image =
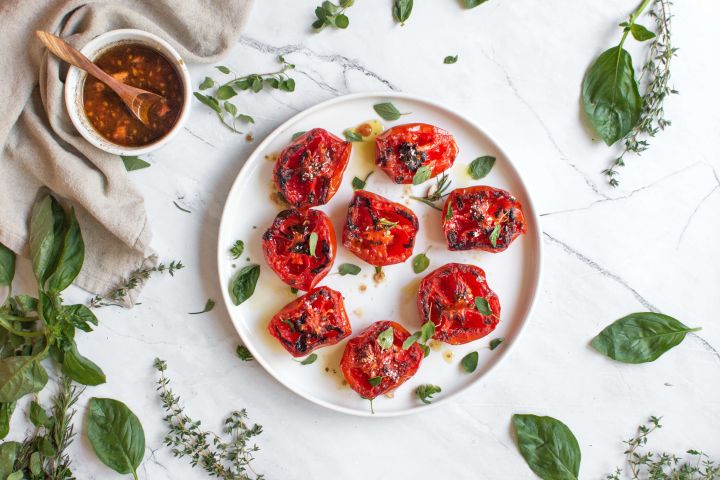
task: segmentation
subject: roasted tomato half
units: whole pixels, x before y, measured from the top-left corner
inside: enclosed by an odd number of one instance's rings
[[[408,208],[376,194],[361,190],[357,190],[349,206],[347,218],[343,231],[343,245],[358,257],[374,266],[381,266],[401,263],[411,256],[418,228],[418,220],[414,213]]]
[[[350,335],[352,331],[344,306],[342,295],[338,292],[327,287],[321,286],[312,290],[288,304],[272,318],[268,326],[269,333],[278,340],[287,351],[295,357],[301,357],[307,355],[317,348],[333,345]]]
[[[275,272],[283,282],[299,290],[308,291],[327,275],[333,264],[336,252],[336,243],[334,229],[328,216],[323,212],[311,209],[303,211],[292,209],[279,212],[273,223],[262,236],[263,252],[267,263]],[[316,234],[315,241],[312,234]]]
[[[497,295],[488,287],[484,271],[480,268],[472,265],[452,263],[443,266],[432,272],[422,280],[418,295],[418,307],[422,323],[432,321],[435,326],[435,333],[433,338],[451,344],[464,344],[486,336],[495,329],[499,321],[500,305]]]
[[[504,251],[516,237],[526,232],[526,226],[521,205],[508,191],[487,186],[475,186],[466,188],[457,189],[450,193],[446,201],[443,212],[443,229],[450,250],[460,250],[479,249],[494,253]]]
[[[393,127],[376,137],[376,164],[397,184],[411,184],[418,169],[425,166],[431,169],[430,178],[435,176],[451,167],[458,153],[458,147],[452,135],[445,131],[432,125],[420,123],[413,123]]]
[[[326,204],[334,195],[340,184],[351,153],[352,144],[341,139],[321,128],[317,128],[309,131],[297,138],[293,142],[280,152],[274,168],[274,182],[280,193],[289,204],[296,208],[306,208]]]
[[[410,334],[404,327],[397,323],[389,321],[377,321],[357,336],[349,340],[345,348],[340,365],[344,376],[349,385],[364,398],[371,399],[395,389],[415,374],[424,356],[423,350],[416,342],[405,351],[401,346]],[[392,326],[392,344],[384,348],[379,341],[378,336]]]

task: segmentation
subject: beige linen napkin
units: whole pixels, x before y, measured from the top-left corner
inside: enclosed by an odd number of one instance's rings
[[[73,127],[64,104],[63,83],[67,67],[46,52],[34,35],[38,29],[57,34],[79,48],[98,34],[118,28],[137,28],[151,32],[170,42],[187,62],[213,61],[236,42],[253,0],[147,0],[129,1],[37,0],[1,0],[0,5],[0,38],[3,42],[0,57],[0,177],[0,242],[19,254],[26,251],[29,213],[40,188],[46,187],[75,207],[86,245],[85,263],[75,284],[93,293],[103,293],[114,287],[136,269],[156,265],[157,256],[150,246],[151,234],[142,196],[133,186],[119,157],[102,152],[85,141]],[[126,305],[133,305],[137,294],[134,290]]]

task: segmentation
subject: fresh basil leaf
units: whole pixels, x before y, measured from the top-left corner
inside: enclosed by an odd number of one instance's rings
[[[359,134],[350,129],[343,130],[343,134],[346,140],[350,142],[361,142],[363,141],[363,137]]]
[[[236,117],[240,120],[246,123],[253,124],[255,123],[255,121],[253,117],[249,115],[245,114],[240,114]]]
[[[6,403],[0,403],[0,439],[3,439],[9,434],[11,418],[16,406],[16,402],[10,402]]]
[[[236,349],[236,354],[241,360],[246,362],[251,361],[254,359],[254,358],[249,350],[246,346],[242,345],[238,345]]]
[[[151,166],[151,164],[141,159],[137,156],[124,156],[120,155],[126,170],[128,172],[137,170],[147,168]]]
[[[585,76],[582,87],[582,99],[584,111],[588,120],[594,129],[607,145],[611,145],[625,137],[638,122],[642,108],[642,100],[639,93],[630,54],[625,50],[618,46],[606,50],[590,67]]]
[[[233,259],[237,259],[240,258],[243,253],[244,249],[244,242],[241,240],[236,240],[232,247],[230,248],[230,252]]]
[[[36,312],[38,307],[38,299],[25,294],[21,294],[14,297],[16,304],[23,313]]]
[[[44,287],[45,280],[50,273],[54,262],[56,251],[59,250],[61,241],[56,239],[62,232],[63,216],[62,209],[50,195],[45,195],[34,205],[31,213],[29,246],[33,269],[38,284]]]
[[[0,360],[0,402],[7,403],[15,401],[30,393],[35,393],[43,389],[49,379],[46,371],[40,364],[36,357],[28,356],[15,356]]]
[[[233,97],[237,95],[237,92],[233,88],[228,85],[224,85],[219,87],[215,93],[215,97],[219,100],[226,100]]]
[[[500,337],[502,338],[496,338],[490,341],[489,344],[489,348],[492,352],[494,350],[504,342],[504,338]]]
[[[315,257],[316,257],[316,253],[318,238],[318,234],[315,232],[311,232],[309,239],[309,245],[308,247],[310,256]]]
[[[412,181],[413,185],[418,185],[423,183],[429,179],[432,172],[431,168],[428,166],[421,166],[416,172],[413,177]]]
[[[416,390],[416,394],[417,398],[421,400],[425,404],[430,404],[432,399],[433,395],[442,391],[440,387],[436,385],[428,384],[419,386]]]
[[[198,100],[205,105],[209,107],[218,113],[222,113],[221,108],[217,99],[211,96],[207,96],[199,93],[200,92],[193,92],[194,97]]]
[[[516,414],[512,417],[518,448],[531,470],[543,480],[577,480],[579,472],[581,457],[580,449],[576,438],[567,426],[558,420],[551,417],[520,414]]]
[[[0,286],[6,285],[10,285],[14,277],[16,260],[15,254],[1,243],[0,244]]]
[[[398,225],[400,223],[397,221],[394,222],[382,217],[381,218],[377,220],[378,225],[382,226],[383,228],[390,229]]]
[[[189,313],[189,314],[194,315],[201,314],[209,312],[213,309],[215,305],[215,301],[212,299],[208,299],[206,302],[204,309],[202,311],[194,312]]]
[[[383,377],[381,376],[375,376],[377,377],[368,378],[368,383],[369,381],[370,385],[374,387],[378,385],[382,382]]]
[[[46,457],[54,457],[58,451],[56,449],[46,435],[46,436],[40,438],[39,447],[38,449],[39,453]]]
[[[83,356],[78,352],[77,347],[73,340],[69,349],[64,354],[62,368],[62,372],[71,379],[83,385],[94,386],[102,384],[106,382],[105,374],[99,366],[87,358]]]
[[[462,358],[460,363],[464,371],[468,373],[473,373],[477,369],[479,356],[478,351],[474,351],[469,353]]]
[[[97,317],[94,314],[88,307],[82,304],[74,304],[76,305],[63,306],[62,310],[66,317],[68,322],[77,328],[83,331],[88,332],[92,331],[93,327],[98,325]]]
[[[468,173],[474,180],[478,180],[484,178],[490,172],[494,165],[496,158],[492,156],[486,155],[475,159],[471,162],[468,168]]]
[[[57,257],[56,263],[53,273],[48,277],[47,284],[47,290],[59,292],[65,290],[75,279],[81,270],[84,260],[84,243],[79,224],[76,218],[74,209],[71,209],[66,221],[67,225]]]
[[[646,41],[656,37],[656,34],[650,31],[642,25],[634,23],[630,26],[630,30],[635,40],[640,41]]]
[[[347,8],[352,6],[353,4],[354,6],[354,0],[340,0],[340,6],[344,8]]]
[[[430,350],[429,346],[424,344],[420,344],[420,346],[423,350],[424,354],[424,358],[428,357],[430,354]]]
[[[344,14],[339,14],[335,16],[334,21],[336,27],[342,29],[346,29],[349,25],[349,18]]]
[[[215,83],[213,79],[207,76],[206,76],[199,86],[199,90],[205,90],[210,88],[214,86]]]
[[[347,263],[343,263],[338,268],[338,272],[341,276],[350,275],[356,275],[361,272],[361,267],[353,264]]]
[[[301,132],[297,132],[292,135],[291,140],[293,140],[293,141],[297,139],[306,133],[308,133],[305,131],[299,131]]]
[[[34,400],[30,402],[29,418],[33,425],[37,427],[50,427],[52,424],[52,420],[47,413],[39,403]]]
[[[256,264],[251,264],[242,268],[231,282],[230,291],[234,305],[240,305],[253,295],[260,273],[260,266]]]
[[[6,480],[24,480],[24,474],[21,470],[12,473],[12,474],[8,475]],[[39,475],[41,473],[37,465],[37,461],[33,464],[33,460],[38,460],[39,458],[37,455],[33,458],[34,453],[30,458],[31,464],[31,471],[34,465],[38,471],[37,473],[31,472],[35,475]]]
[[[412,263],[413,271],[417,274],[421,273],[426,270],[429,266],[430,260],[424,252],[420,254],[416,255],[413,259]]]
[[[382,118],[387,121],[392,121],[397,120],[403,115],[393,104],[389,102],[382,103],[376,104],[373,107],[376,113]]]
[[[420,339],[421,333],[422,332],[416,332],[410,336],[404,341],[402,345],[402,349],[405,350],[409,349],[414,343]]]
[[[436,328],[433,322],[429,320],[429,321],[425,322],[421,327],[420,334],[421,332],[420,340],[423,344],[428,342],[434,336]]]
[[[381,348],[381,349],[385,350],[389,348],[393,345],[394,337],[393,327],[389,327],[380,333],[377,338],[377,341]]]
[[[224,74],[229,74],[231,70],[228,67],[224,66],[216,66],[215,68],[217,69]]]
[[[597,351],[617,361],[635,364],[639,363],[652,362],[669,350],[682,342],[687,333],[699,330],[699,328],[690,328],[670,316],[651,312],[640,312],[631,314],[620,319],[609,325],[592,340],[591,345]]]
[[[98,458],[106,465],[117,472],[123,474],[132,473],[137,478],[136,471],[143,459],[145,447],[145,438],[142,426],[136,415],[123,403],[113,399],[92,397],[89,402],[89,411],[87,423],[87,436]]]
[[[456,56],[446,56],[444,59],[443,63],[446,64],[455,64],[458,60],[458,55],[454,55]]]
[[[494,227],[489,239],[490,239],[491,244],[495,249],[497,246],[497,241],[499,238],[500,231],[502,226],[502,222],[497,222]]]
[[[237,116],[238,111],[236,106],[230,102],[229,101],[225,101],[223,105],[225,110],[233,117]]]
[[[0,479],[8,479],[13,475],[14,467],[18,452],[21,446],[20,442],[7,441],[0,444]],[[20,473],[19,479],[22,480],[23,476],[22,471],[14,473]],[[18,480],[16,477],[10,480]]]
[[[463,0],[465,8],[469,9],[472,8],[476,7],[488,1],[486,0]]]
[[[318,358],[317,354],[313,353],[306,358],[300,362],[298,362],[302,365],[308,365],[314,363],[317,359]]]
[[[394,0],[393,8],[392,10],[394,19],[402,25],[404,24],[411,14],[413,6],[413,0]]]
[[[492,311],[488,302],[487,299],[477,296],[479,297],[475,297],[475,301],[476,309],[483,315],[487,316],[492,315]]]

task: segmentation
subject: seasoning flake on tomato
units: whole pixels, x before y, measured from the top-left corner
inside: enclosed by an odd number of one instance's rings
[[[309,354],[319,348],[334,345],[351,334],[352,330],[346,313],[342,296],[339,292],[325,286],[321,286],[313,289],[304,295],[294,300],[288,304],[272,318],[268,326],[268,330],[293,357],[301,357]]]
[[[507,191],[487,186],[475,186],[453,190],[447,198],[443,211],[443,229],[450,250],[461,250],[478,249],[494,253],[504,251],[520,234],[524,234],[527,229],[521,205],[517,199]]]
[[[349,340],[345,348],[340,365],[344,376],[349,386],[364,398],[371,399],[395,389],[405,382],[416,373],[424,356],[423,350],[417,343],[413,343],[409,348],[403,350],[403,343],[411,334],[400,324],[390,321],[377,321],[357,336]]]
[[[354,254],[371,265],[380,266],[402,263],[411,256],[419,224],[416,215],[407,207],[389,200],[379,195],[362,190],[357,190],[349,206],[346,222],[343,231],[343,245]]]
[[[421,123],[412,123],[393,127],[376,137],[376,163],[390,178],[394,182],[400,184],[420,183],[439,174],[452,166],[459,151],[458,147],[452,135],[446,131],[432,125]],[[423,166],[428,172],[420,181],[412,182],[418,172]]]
[[[335,259],[336,249],[335,233],[329,217],[319,210],[304,210],[288,209],[279,213],[272,224],[262,236],[263,253],[268,264],[284,283],[299,290],[309,291],[329,272]]]
[[[315,128],[305,133],[294,140],[280,152],[274,168],[273,177],[276,187],[285,200],[293,207],[301,209],[326,204],[336,192],[340,184],[351,153],[352,144],[341,139],[321,128]]]
[[[433,271],[422,280],[418,294],[417,303],[422,324],[430,320],[435,326],[434,339],[451,344],[464,344],[481,338],[492,332],[499,323],[500,313],[500,305],[498,297],[488,286],[484,271],[476,266],[467,264],[449,263]]]

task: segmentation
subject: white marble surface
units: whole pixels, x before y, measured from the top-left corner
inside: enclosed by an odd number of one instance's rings
[[[622,440],[650,415],[665,415],[665,427],[652,443],[680,453],[693,446],[720,458],[720,328],[718,324],[720,271],[719,119],[716,94],[720,66],[712,59],[720,44],[716,36],[698,34],[715,30],[720,4],[709,0],[677,2],[674,32],[680,55],[673,63],[674,81],[682,96],[670,98],[666,111],[674,124],[642,158],[631,158],[617,189],[608,188],[599,172],[616,151],[591,140],[580,121],[578,96],[582,74],[593,57],[618,39],[617,23],[636,5],[626,1],[495,1],[465,12],[455,0],[419,1],[405,28],[392,23],[389,1],[361,1],[348,12],[352,23],[347,31],[309,32],[315,1],[257,0],[244,36],[222,63],[245,73],[273,70],[277,53],[297,64],[295,93],[267,92],[237,97],[241,110],[256,117],[254,144],[224,130],[208,110],[196,103],[186,130],[170,145],[149,157],[153,167],[131,174],[145,196],[154,232],[154,245],[163,259],[181,258],[188,266],[173,278],[153,278],[134,310],[102,309],[96,333],[79,335],[80,349],[105,369],[109,383],[88,390],[79,404],[83,410],[90,396],[109,396],[125,401],[142,419],[149,448],[139,474],[148,480],[207,478],[186,461],[173,459],[162,443],[164,432],[152,363],[157,355],[167,360],[176,392],[184,398],[188,412],[215,430],[229,411],[247,406],[251,419],[265,426],[255,467],[270,479],[387,479],[391,478],[534,479],[510,437],[510,416],[518,412],[552,415],[564,421],[576,433],[583,453],[581,478],[599,478],[622,462]],[[372,90],[397,90],[427,95],[463,112],[488,129],[515,160],[530,185],[541,213],[545,244],[544,282],[536,311],[515,350],[495,372],[452,404],[413,416],[393,419],[354,418],[317,407],[286,390],[254,363],[241,363],[233,353],[238,340],[221,300],[215,262],[216,236],[224,199],[235,176],[258,140],[292,115],[323,100],[346,93]],[[592,351],[587,343],[605,325],[629,312],[659,309],[703,330],[651,365],[630,366],[612,362]],[[71,449],[79,478],[104,479],[117,477],[93,456],[84,433]],[[220,303],[210,314],[188,317],[187,312],[200,310],[209,296]],[[210,65],[190,68],[196,83],[213,70]],[[457,65],[443,65],[444,56],[460,54]],[[182,213],[171,204],[178,198],[192,213]],[[70,300],[87,298],[83,292],[73,291]]]

